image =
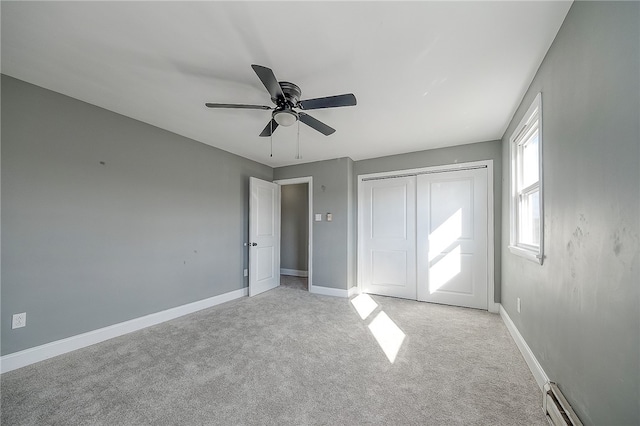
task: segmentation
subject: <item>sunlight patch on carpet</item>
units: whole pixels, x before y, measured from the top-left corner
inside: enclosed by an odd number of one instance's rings
[[[392,364],[395,360],[398,352],[406,336],[405,334],[385,312],[380,312],[368,326],[371,332],[387,357]]]
[[[379,305],[367,294],[363,293],[358,296],[352,299],[351,298],[351,303],[354,307],[362,319],[365,320]]]

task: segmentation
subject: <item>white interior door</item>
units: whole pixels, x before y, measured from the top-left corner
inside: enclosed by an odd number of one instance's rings
[[[249,293],[250,297],[279,286],[280,282],[280,187],[276,184],[251,177],[250,182],[249,221]]]
[[[363,290],[368,293],[412,299],[416,299],[416,243],[415,216],[416,212],[415,197],[415,177],[403,177],[391,179],[364,181],[361,187],[363,191],[362,240],[363,245],[362,272]]]
[[[417,175],[417,236],[418,300],[468,307],[487,309],[488,260],[487,245],[487,169],[478,169]]]

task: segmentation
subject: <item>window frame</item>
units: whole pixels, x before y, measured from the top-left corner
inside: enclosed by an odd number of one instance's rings
[[[509,248],[510,252],[536,262],[542,265],[544,257],[544,229],[543,164],[542,110],[541,93],[538,93],[509,139],[509,152],[511,168],[510,181],[510,241]],[[539,196],[539,246],[524,243],[520,241],[520,222],[522,207],[524,205],[523,196],[536,192],[537,189]],[[518,189],[523,174],[522,158],[525,144],[536,131],[538,132],[538,180],[524,188]]]

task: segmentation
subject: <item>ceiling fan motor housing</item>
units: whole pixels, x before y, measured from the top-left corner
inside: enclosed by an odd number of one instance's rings
[[[297,107],[300,100],[301,94],[301,90],[298,86],[294,84],[289,82],[281,81],[279,84],[281,88],[284,95],[284,99],[272,99],[275,104],[279,107],[286,107],[284,106],[293,107]]]
[[[277,106],[272,114],[272,118],[281,126],[289,126],[295,123],[298,119],[298,113],[292,109],[298,105],[301,95],[301,91],[299,87],[292,83],[283,81],[279,83],[285,98],[272,99]]]

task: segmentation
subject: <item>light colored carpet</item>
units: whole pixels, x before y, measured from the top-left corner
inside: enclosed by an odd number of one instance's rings
[[[304,277],[291,276],[285,275],[281,275],[280,285],[287,288],[301,290],[308,291],[308,278]]]
[[[243,298],[1,375],[2,425],[127,425],[144,424],[233,425],[376,424],[403,425],[546,425],[541,406],[541,393],[499,316],[487,312],[374,296],[375,310],[363,320],[348,300],[280,287],[252,298]],[[390,362],[368,326],[386,314],[405,335],[394,362]]]

